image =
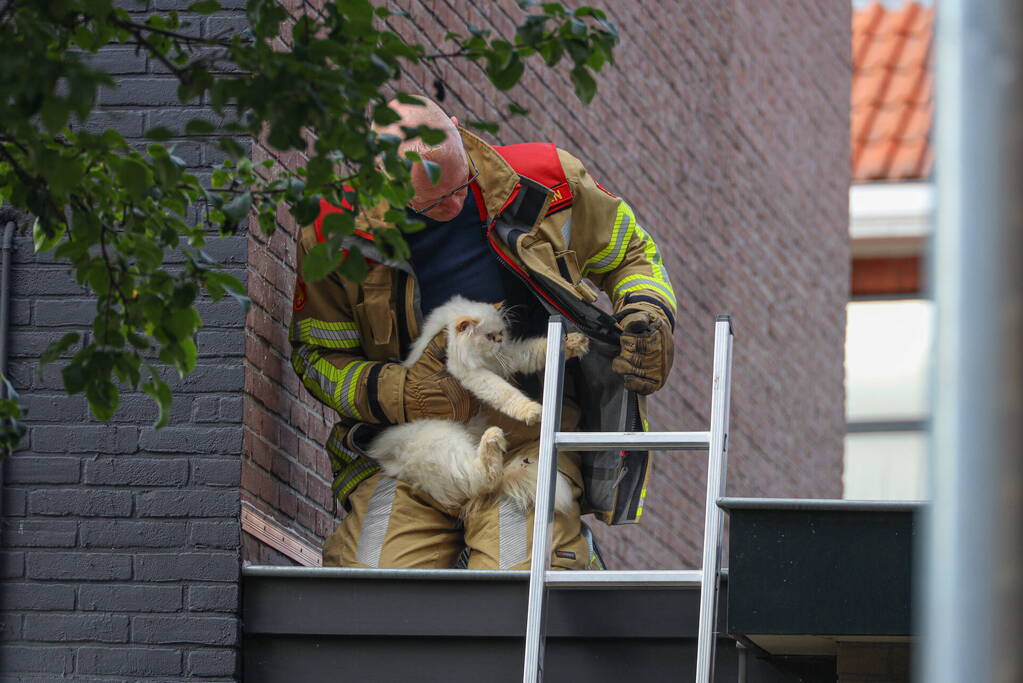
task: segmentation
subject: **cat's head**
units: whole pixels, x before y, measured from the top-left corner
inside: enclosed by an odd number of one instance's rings
[[[470,302],[465,302],[464,310],[459,311],[454,319],[450,329],[461,346],[483,357],[497,354],[501,345],[508,337],[507,323],[501,309],[489,304]]]

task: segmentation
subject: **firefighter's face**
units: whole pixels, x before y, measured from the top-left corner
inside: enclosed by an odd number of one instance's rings
[[[412,179],[416,194],[408,207],[436,221],[447,221],[453,219],[461,212],[469,190],[467,183],[469,176],[469,165],[463,149],[459,147],[444,154],[433,155],[428,159],[440,165],[441,175],[437,184],[433,184],[422,164],[413,164]]]

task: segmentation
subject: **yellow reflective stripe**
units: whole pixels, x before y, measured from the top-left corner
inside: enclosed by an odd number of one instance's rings
[[[332,485],[335,496],[343,503],[358,484],[376,472],[380,470],[379,464],[361,455],[358,460],[341,472],[336,478]]]
[[[671,291],[674,297],[673,289],[670,283],[667,270],[664,266],[656,244],[650,235],[643,230],[642,227],[637,225],[636,232],[644,242],[644,253],[647,260],[651,265],[653,277],[656,281],[660,282],[666,286]]]
[[[333,428],[326,444],[326,448],[332,462],[333,469],[340,470],[359,459],[359,455],[348,448],[344,443],[340,435],[340,431],[336,427]]]
[[[336,408],[334,396],[337,386],[343,378],[342,371],[320,357],[318,353],[308,346],[303,346],[293,354],[292,361],[296,371],[302,378],[303,384],[316,398],[330,406]]]
[[[630,292],[642,290],[653,290],[669,301],[672,308],[676,308],[676,298],[670,283],[657,281],[646,275],[640,274],[634,274],[622,279],[615,288],[614,293],[614,299],[617,300],[621,298],[626,294]]]
[[[339,349],[357,349],[360,345],[358,329],[355,322],[331,322],[307,318],[292,324],[290,336],[291,340],[326,348]]]
[[[342,436],[344,432],[340,425],[335,425],[331,432],[326,445],[331,461],[334,477],[331,487],[336,497],[343,503],[354,488],[364,480],[380,469],[379,465],[365,456],[350,450],[344,443]]]
[[[371,362],[367,361],[354,361],[345,365],[340,371],[344,379],[338,382],[335,388],[333,405],[338,412],[349,416],[361,421],[363,418],[357,409],[356,400],[356,391],[359,379]]]
[[[304,386],[317,398],[340,413],[361,421],[363,419],[356,406],[356,392],[358,380],[371,363],[370,361],[353,361],[339,369],[323,358],[309,346],[302,346],[291,358],[296,371],[302,377]]]
[[[639,505],[638,503],[635,519],[638,522],[642,515],[643,511],[643,503],[645,499],[647,492],[645,486],[641,491]]]
[[[608,244],[599,252],[587,260],[582,267],[582,275],[585,276],[590,273],[598,274],[607,272],[617,267],[623,259],[635,227],[635,217],[630,207],[624,201],[619,203],[611,236]]]

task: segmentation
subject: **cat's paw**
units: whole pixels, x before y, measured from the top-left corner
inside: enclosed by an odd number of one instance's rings
[[[482,435],[478,450],[480,471],[482,476],[479,488],[475,495],[492,493],[498,488],[503,477],[503,466],[504,456],[507,449],[507,442],[503,430],[498,427],[490,427]]]
[[[589,351],[589,339],[583,334],[574,332],[567,335],[564,342],[565,350],[567,358],[575,358],[583,356]]]
[[[540,421],[542,410],[541,404],[533,401],[529,401],[523,405],[523,407],[516,411],[517,414],[511,416],[527,425],[537,424]]]
[[[507,443],[504,431],[499,427],[493,426],[486,429],[481,437],[480,444],[481,449],[485,449],[495,451],[502,454],[507,450]]]

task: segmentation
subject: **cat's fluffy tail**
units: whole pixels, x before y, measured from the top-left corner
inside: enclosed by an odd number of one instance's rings
[[[517,458],[505,465],[504,475],[501,482],[500,495],[514,502],[525,512],[534,508],[538,468],[537,459]],[[572,486],[570,480],[563,474],[558,471],[555,494],[555,510],[564,514],[570,514],[577,511],[577,504],[572,494]]]

